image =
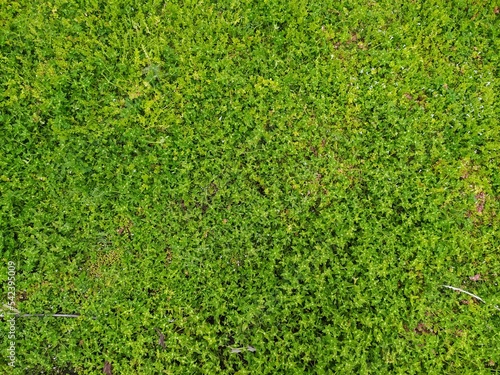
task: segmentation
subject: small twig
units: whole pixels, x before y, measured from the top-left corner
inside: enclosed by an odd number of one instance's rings
[[[255,352],[256,350],[255,348],[249,345],[245,348],[244,347],[238,348],[231,348],[231,353],[240,353],[244,350],[250,351],[251,352]]]
[[[50,317],[73,318],[77,318],[81,316],[80,314],[66,314],[62,313],[50,314],[24,314],[14,307],[3,303],[3,312],[0,316],[0,318],[9,317],[7,316],[14,317]],[[176,319],[169,319],[168,322],[173,323]],[[96,321],[97,317],[95,316],[91,318]],[[4,310],[10,310],[10,313]],[[2,311],[2,308],[0,308],[0,311]]]
[[[0,314],[0,318],[2,318],[6,316],[21,317],[61,317],[76,318],[81,316],[78,314],[23,314],[17,313],[15,314]],[[93,317],[94,320],[97,317]]]
[[[73,318],[77,318],[81,316],[80,314],[31,314],[11,313],[7,313],[5,314],[0,314],[0,318],[3,318],[9,316],[16,317],[54,317]],[[168,321],[169,323],[173,323],[176,319],[169,319]],[[92,319],[95,320],[98,318],[94,316]]]
[[[444,287],[457,291],[465,293],[479,300],[484,303],[486,303],[483,299],[478,296],[466,291],[462,289],[447,285],[442,285],[442,287]]]
[[[18,314],[19,317],[42,317],[46,316],[57,317],[61,317],[76,318],[81,316],[78,314]],[[96,317],[93,317],[93,319],[96,319]]]
[[[462,289],[455,287],[447,285],[442,285],[442,287],[448,288],[456,291],[464,293],[471,296],[476,299],[486,304],[486,302],[480,297],[476,295]],[[498,306],[494,306],[494,308],[500,311],[500,309]]]

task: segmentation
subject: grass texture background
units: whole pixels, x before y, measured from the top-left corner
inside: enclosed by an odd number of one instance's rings
[[[499,303],[500,237],[500,129],[499,122],[500,10],[492,1],[179,1],[14,1],[0,0],[0,230],[2,295],[7,296],[7,261],[16,261],[16,307],[23,313],[75,313],[80,318],[16,318],[16,369],[7,366],[7,335],[2,335],[0,367],[5,374],[100,374],[107,361],[113,374],[384,374],[488,374],[500,371]],[[484,298],[484,305],[468,295],[440,287],[444,284],[465,289]],[[231,348],[256,348],[233,353]]]

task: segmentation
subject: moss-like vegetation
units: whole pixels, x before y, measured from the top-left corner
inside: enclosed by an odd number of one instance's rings
[[[500,10],[489,1],[167,1],[92,1],[0,1],[0,233],[2,296],[7,303],[8,261],[16,262],[16,308],[24,314],[81,314],[79,318],[23,317],[16,318],[16,368],[8,366],[9,339],[2,333],[0,367],[3,373],[30,374],[130,374],[387,374],[485,374],[500,370],[499,272],[500,268],[500,126],[499,122]],[[455,286],[480,296],[485,302],[440,286]]]

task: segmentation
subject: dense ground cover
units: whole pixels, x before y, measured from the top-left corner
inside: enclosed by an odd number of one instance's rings
[[[16,308],[23,313],[81,313],[79,318],[16,318],[16,369],[8,367],[8,337],[2,333],[1,373],[31,374],[50,373],[98,374],[104,371],[115,374],[174,374],[429,373],[485,374],[500,370],[499,276],[500,138],[499,115],[500,11],[492,1],[442,1],[198,1],[1,1],[0,13],[0,127],[0,217],[2,304],[7,301],[7,263],[16,262]],[[445,283],[482,296],[484,304],[467,295],[440,287]]]

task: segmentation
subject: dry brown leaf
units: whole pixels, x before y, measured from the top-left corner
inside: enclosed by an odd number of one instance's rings
[[[478,213],[482,213],[483,209],[484,211],[485,201],[485,193],[483,192],[481,192],[475,196],[477,202],[476,205],[476,209]]]
[[[480,279],[480,274],[476,274],[476,275],[469,277],[469,279],[475,282],[479,281]]]
[[[165,341],[165,336],[161,331],[157,330],[158,335],[159,333],[159,338],[158,342],[161,347],[165,349],[166,348]]]
[[[106,361],[103,369],[103,373],[107,375],[112,375],[112,366],[110,362]]]

